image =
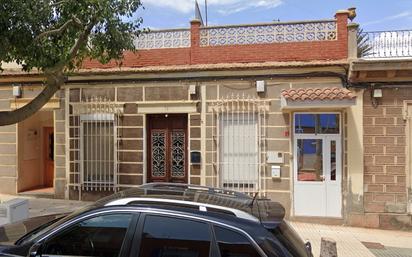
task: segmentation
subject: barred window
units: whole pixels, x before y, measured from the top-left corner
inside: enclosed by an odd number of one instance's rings
[[[265,193],[266,188],[265,177],[261,175],[266,174],[266,159],[262,157],[266,152],[266,114],[269,110],[269,106],[268,101],[258,99],[243,95],[234,95],[211,102],[209,109],[213,115],[211,127],[212,132],[211,139],[213,140],[212,147],[212,160],[213,166],[216,171],[210,178],[214,186],[240,191],[245,193],[252,194],[259,192]]]
[[[116,118],[114,114],[89,114],[89,115],[80,115],[81,127],[81,170],[82,184],[88,186],[109,187],[116,184],[116,167],[117,163],[116,152],[116,141],[115,120]]]
[[[239,113],[237,114],[223,114],[221,117],[222,135],[221,146],[221,167],[222,185],[224,188],[239,189],[243,191],[252,191],[257,190],[259,179],[258,175],[259,171],[258,148],[258,125],[256,116],[248,113]]]

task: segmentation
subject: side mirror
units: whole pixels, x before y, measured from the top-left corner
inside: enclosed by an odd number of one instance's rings
[[[40,243],[35,243],[29,250],[27,257],[37,257],[41,256],[41,254],[42,244]]]
[[[312,246],[310,242],[311,241],[307,241],[305,244],[305,248],[307,249],[308,253],[310,253],[310,256],[313,256],[312,250]]]

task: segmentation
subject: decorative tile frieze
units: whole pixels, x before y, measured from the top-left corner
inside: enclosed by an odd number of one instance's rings
[[[202,28],[200,34],[200,46],[206,46],[237,45],[254,44],[284,43],[289,42],[321,41],[332,40],[337,40],[337,26],[336,21],[320,21],[304,23],[278,23],[255,25],[232,26],[216,27]]]
[[[152,31],[153,32],[144,33],[139,36],[135,43],[138,49],[152,49],[173,48],[181,48],[190,47],[191,44],[190,39],[191,34],[189,29],[180,29],[178,30]]]

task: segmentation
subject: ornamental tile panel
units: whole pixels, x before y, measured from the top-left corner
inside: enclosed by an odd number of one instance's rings
[[[169,31],[155,31],[141,34],[135,41],[135,43],[138,49],[152,49],[173,48],[183,48],[190,47],[190,37],[191,35],[190,30],[171,30]]]
[[[248,44],[263,44],[272,43],[293,42],[324,41],[337,40],[337,28],[336,21],[331,20],[329,21],[318,21],[307,23],[293,23],[281,24],[277,23],[262,25],[229,26],[227,27],[215,27],[201,28],[200,35],[200,45],[203,46],[239,45]]]

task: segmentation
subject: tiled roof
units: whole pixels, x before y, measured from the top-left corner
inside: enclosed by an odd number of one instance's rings
[[[289,89],[281,91],[281,96],[287,100],[292,101],[302,101],[329,100],[333,100],[354,99],[356,96],[349,90],[344,88],[334,87],[326,87],[324,88],[305,88]]]
[[[96,67],[87,69],[83,68],[82,69],[73,71],[74,74],[101,74],[114,73],[118,74],[119,72],[130,73],[172,72],[203,71],[203,70],[212,71],[244,69],[246,70],[255,69],[287,68],[304,67],[315,67],[332,66],[349,65],[348,60],[336,60],[332,61],[316,61],[304,62],[300,61],[280,62],[263,62],[255,63],[257,62],[243,63],[225,63],[207,64],[185,65],[158,66],[136,67],[120,67],[100,68]],[[2,73],[1,71],[0,76],[31,75],[36,74],[34,75],[42,74],[37,70],[33,70],[29,72],[22,71],[21,68],[6,68]]]

